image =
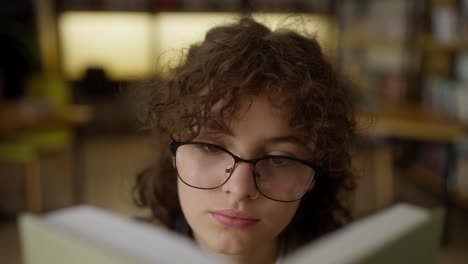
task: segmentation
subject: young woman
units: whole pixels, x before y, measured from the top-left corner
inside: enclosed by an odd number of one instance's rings
[[[190,236],[201,247],[226,257],[234,263],[274,263],[283,256],[316,238],[341,226],[350,220],[349,195],[354,188],[354,176],[351,169],[350,147],[355,137],[355,123],[349,88],[342,82],[325,57],[317,41],[288,30],[271,31],[266,27],[250,18],[243,18],[237,23],[211,29],[202,43],[191,46],[182,64],[174,69],[168,78],[153,82],[144,118],[160,141],[159,158],[154,167],[139,175],[136,185],[139,205],[151,208],[153,217],[169,228]]]

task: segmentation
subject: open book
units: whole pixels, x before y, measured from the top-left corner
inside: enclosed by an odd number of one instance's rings
[[[48,264],[61,263],[74,264],[83,263],[116,264],[155,263],[169,264],[178,263],[223,263],[222,260],[197,247],[194,243],[186,238],[164,229],[130,219],[89,206],[80,206],[64,209],[41,216],[23,214],[20,218],[20,232],[24,264]],[[311,263],[327,264],[335,263],[437,263],[442,226],[442,210],[432,211],[406,204],[399,204],[358,221],[332,233],[302,248],[281,262],[290,264]]]

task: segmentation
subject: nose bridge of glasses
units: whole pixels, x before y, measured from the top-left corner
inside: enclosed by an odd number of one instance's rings
[[[236,162],[233,167],[227,168],[226,171],[228,179],[227,179],[223,186],[223,190],[228,191],[235,194],[240,196],[251,195],[255,192],[256,188],[254,180],[252,176],[253,174],[253,164],[250,162]],[[248,163],[243,165],[240,163]]]
[[[253,173],[255,168],[256,160],[254,159],[249,160],[241,158],[237,156],[233,156],[234,160],[234,164],[232,168],[230,168],[230,173],[232,174],[239,165],[243,163],[247,163],[247,165],[250,165],[252,173]]]
[[[247,179],[250,181],[251,180],[253,175],[254,175],[255,165],[254,161],[250,160],[245,160],[240,158],[235,161],[234,166],[226,168],[225,171],[229,176],[228,177],[232,178],[233,176],[235,177],[234,181],[241,180],[243,179],[238,179],[240,175],[233,175],[236,171],[236,174],[243,174],[247,173],[248,175]],[[239,166],[241,166],[242,168],[242,163],[247,163],[243,166],[246,166],[245,170],[248,170],[246,171],[239,171]],[[229,181],[233,181],[231,178]]]

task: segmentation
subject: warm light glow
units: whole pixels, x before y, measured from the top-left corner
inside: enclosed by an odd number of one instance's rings
[[[320,43],[325,46],[327,50],[329,45],[333,43],[329,43],[334,40],[333,31],[334,30],[331,18],[325,16],[306,14],[291,14],[269,13],[260,13],[258,14],[254,14],[253,16],[257,21],[266,25],[272,30],[275,30],[279,28],[286,28],[294,30],[302,34],[306,34],[308,36],[312,36],[316,35]]]
[[[185,48],[189,48],[191,44],[203,41],[205,33],[214,26],[235,22],[241,15],[234,13],[175,13],[158,13],[155,17],[155,31],[156,49],[155,53],[157,57],[156,63],[156,67],[159,71],[168,64],[172,66],[177,65],[181,59],[181,50]],[[262,13],[252,15],[256,20],[263,23],[273,30],[280,28],[289,28],[310,36],[317,34],[319,42],[324,46],[324,50],[328,53],[334,50],[334,35],[332,23],[329,18],[323,16],[304,14],[293,14],[293,15],[273,13]]]
[[[190,47],[191,44],[202,41],[207,30],[214,26],[236,21],[235,20],[238,16],[234,13],[158,13],[154,18],[154,25],[155,45],[156,49],[155,53],[156,57],[155,60],[156,68],[159,70],[169,64],[172,66],[177,65],[182,57],[181,56],[181,49]]]
[[[72,79],[81,79],[87,67],[103,67],[111,79],[131,79],[148,77],[157,71],[162,71],[164,66],[178,64],[181,58],[181,50],[188,48],[191,44],[202,41],[207,30],[217,25],[236,22],[240,15],[236,13],[188,13],[166,12],[153,14],[137,13],[84,12],[66,12],[59,19],[59,30],[65,75]],[[323,16],[304,14],[273,14],[263,13],[254,15],[254,18],[273,29],[286,27],[311,35],[317,33],[319,40],[327,53],[333,52],[335,45],[335,28],[329,18]]]
[[[151,66],[153,54],[151,48],[150,30],[152,17],[151,14],[122,12],[123,13],[98,12],[68,12],[59,17],[59,30],[60,44],[62,51],[63,64],[66,77],[73,79],[81,79],[83,75],[88,67],[99,67],[104,69],[111,79],[135,79],[147,76],[152,74]]]

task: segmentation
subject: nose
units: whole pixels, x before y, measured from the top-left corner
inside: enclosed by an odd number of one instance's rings
[[[229,179],[222,187],[223,192],[233,197],[236,201],[240,201],[247,198],[255,196],[257,191],[252,175],[253,171],[253,165],[251,164],[241,162],[236,164],[233,170],[232,174]]]

